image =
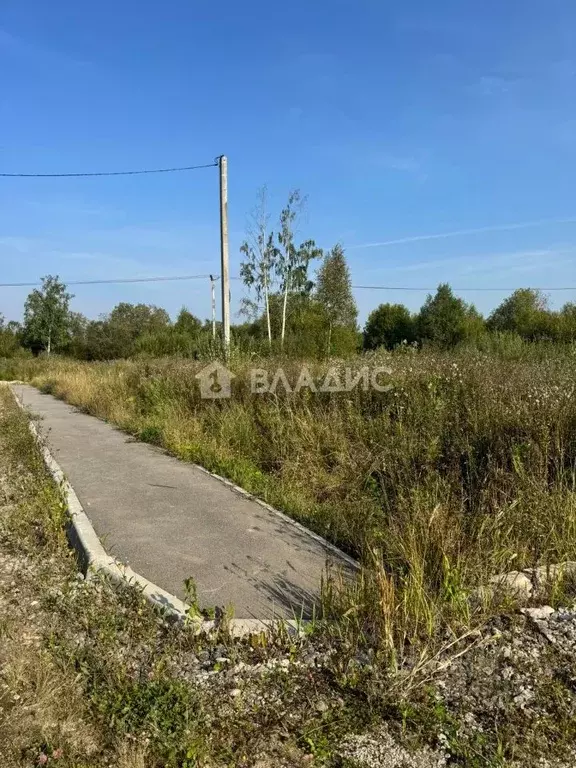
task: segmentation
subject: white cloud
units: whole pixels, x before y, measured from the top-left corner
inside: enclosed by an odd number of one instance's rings
[[[518,230],[528,228],[544,226],[550,224],[559,224],[576,223],[576,217],[567,217],[569,218],[545,219],[512,224],[496,225],[466,229],[455,230],[439,233],[432,233],[416,235],[381,241],[347,245],[347,250],[361,249],[379,247],[385,247],[424,241],[457,237],[493,232]]]
[[[0,54],[2,54],[16,58],[37,60],[47,64],[52,63],[57,63],[84,67],[92,65],[85,61],[80,60],[66,53],[60,51],[56,51],[12,34],[0,27]]]
[[[497,76],[481,76],[477,87],[484,96],[491,96],[506,93],[510,90],[511,85],[511,81],[503,77]]]
[[[293,106],[288,109],[287,115],[288,121],[292,123],[298,123],[303,116],[304,112],[303,108],[299,106]]]

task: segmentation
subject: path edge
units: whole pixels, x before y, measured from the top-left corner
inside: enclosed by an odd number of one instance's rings
[[[247,499],[256,503],[281,519],[286,523],[295,528],[301,533],[311,538],[320,544],[325,549],[327,553],[331,553],[338,559],[345,562],[357,573],[360,569],[359,563],[356,560],[320,535],[311,530],[301,523],[297,521],[228,479],[211,471],[200,465],[193,462],[186,462],[187,464],[217,480],[228,487],[229,489]],[[173,458],[175,457],[167,451],[165,453]]]
[[[189,615],[190,606],[183,601],[121,563],[107,553],[99,539],[71,484],[67,480],[62,470],[43,440],[29,413],[12,386],[21,382],[0,381],[0,383],[8,386],[18,406],[28,419],[28,427],[41,453],[45,466],[62,493],[68,510],[69,516],[66,533],[70,544],[77,554],[82,571],[87,579],[96,574],[103,574],[116,584],[137,587],[152,606],[174,619],[189,622],[198,634],[208,634],[218,629],[219,623],[215,620],[201,620]],[[251,634],[260,634],[283,626],[289,631],[300,633],[310,622],[309,620],[281,619],[230,619],[225,623],[232,637],[240,637]],[[216,476],[222,481],[244,495],[249,494],[223,478]],[[208,470],[198,467],[209,474]]]

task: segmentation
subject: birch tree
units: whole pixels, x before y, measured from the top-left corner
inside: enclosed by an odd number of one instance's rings
[[[49,356],[52,351],[63,345],[68,339],[68,329],[70,320],[69,305],[72,295],[67,293],[65,285],[58,280],[58,276],[47,276],[42,279],[42,287],[31,292],[25,301],[24,318],[24,337],[26,346],[37,349],[44,349]]]
[[[286,321],[288,298],[291,293],[310,293],[314,285],[308,278],[308,268],[310,261],[321,256],[322,252],[311,239],[295,247],[295,230],[305,202],[299,190],[293,190],[289,195],[288,201],[280,216],[280,231],[278,235],[278,247],[275,260],[276,273],[279,279],[282,302],[281,349],[283,349],[286,331]]]
[[[274,275],[277,250],[274,245],[274,238],[273,233],[268,231],[269,221],[267,189],[264,185],[258,192],[257,203],[250,215],[246,231],[246,239],[242,244],[240,250],[246,258],[240,265],[240,274],[245,285],[254,292],[256,302],[248,299],[243,300],[243,308],[245,312],[256,315],[263,299],[267,329],[268,343],[272,346],[272,330],[270,312],[270,293]]]

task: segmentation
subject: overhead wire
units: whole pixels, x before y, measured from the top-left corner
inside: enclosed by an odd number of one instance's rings
[[[74,286],[108,284],[151,283],[173,281],[186,281],[200,279],[211,279],[216,280],[220,279],[220,275],[214,274],[199,274],[195,275],[157,276],[150,277],[97,279],[68,281],[62,281],[67,285]],[[354,285],[350,288],[357,290],[409,291],[422,292],[434,292],[437,287],[423,287],[376,285]],[[451,290],[458,292],[480,291],[513,292],[517,288],[507,287],[455,287]],[[38,281],[33,282],[22,282],[0,283],[0,288],[15,287],[35,287],[42,284]],[[576,291],[576,287],[560,287],[556,286],[544,288],[533,287],[533,290],[539,290],[544,292],[565,291]],[[231,276],[230,280],[242,280],[241,276]]]
[[[402,291],[431,292],[436,291],[437,286],[431,288],[404,286],[376,285],[356,285],[352,284],[350,288],[360,290],[371,290]],[[451,290],[464,292],[471,291],[485,291],[512,292],[518,289],[507,287],[467,287],[457,288],[455,287]],[[542,288],[534,287],[533,290],[539,290],[544,292],[549,291],[576,291],[576,287],[560,287]],[[230,280],[243,280],[238,276],[232,276]]]
[[[151,174],[182,172],[218,166],[220,157],[216,157],[213,162],[204,164],[163,168],[115,171],[60,173],[8,173],[0,172],[0,177],[9,178],[64,178],[125,176]],[[135,283],[145,283],[213,278],[218,280],[220,276],[202,275],[186,275],[184,276],[161,276],[145,278],[121,278],[69,281],[66,285],[89,285]],[[424,288],[408,286],[368,285],[351,285],[352,289],[359,290],[369,290],[423,292],[431,292],[437,288]],[[459,292],[485,291],[494,292],[513,292],[515,288],[487,287],[464,287],[452,289]],[[15,283],[0,283],[0,287],[34,287],[42,284],[38,282],[19,282]],[[576,291],[576,287],[550,287],[534,289],[545,292],[562,291]],[[230,280],[242,280],[240,276],[231,276]],[[469,232],[483,231],[479,229]]]
[[[398,291],[432,292],[437,290],[437,286],[433,288],[427,288],[400,286],[368,285],[352,285],[352,289],[364,289],[375,290]],[[452,290],[458,292],[482,291],[511,292],[517,290],[517,288],[503,287],[452,287],[451,285]],[[552,291],[575,291],[576,287],[556,287],[542,288],[534,287],[531,289],[545,292]]]
[[[218,158],[214,162],[200,165],[137,170],[115,171],[89,172],[59,173],[8,173],[0,172],[0,177],[21,178],[59,178],[82,177],[128,176],[131,175],[154,174],[180,172],[212,167],[218,166]]]
[[[182,281],[200,279],[209,279],[210,275],[204,274],[202,275],[159,276],[155,277],[131,278],[95,279],[91,280],[63,281],[65,285],[70,286],[87,285],[110,284],[145,283],[171,281]],[[0,283],[0,287],[36,287],[42,284],[41,282],[18,282],[14,283]]]

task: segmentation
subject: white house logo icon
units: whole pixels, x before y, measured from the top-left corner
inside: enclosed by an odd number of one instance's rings
[[[199,381],[200,393],[202,399],[219,399],[231,397],[231,380],[236,376],[218,362],[214,362],[201,370],[195,377]]]

